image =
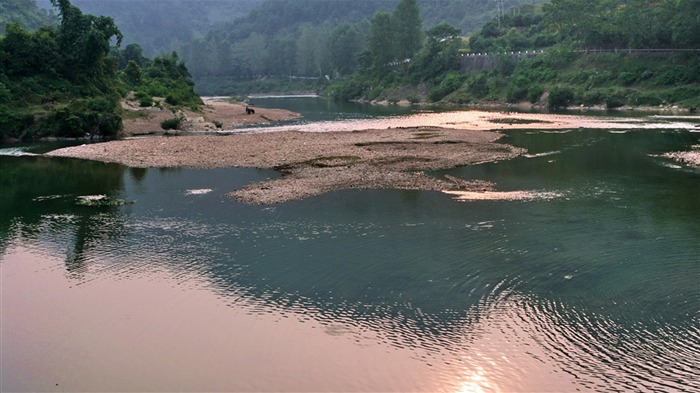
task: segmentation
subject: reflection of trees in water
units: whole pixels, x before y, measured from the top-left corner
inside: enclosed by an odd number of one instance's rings
[[[142,182],[144,180],[148,170],[145,168],[133,168],[131,167],[127,169],[129,169],[129,173],[134,181],[138,183]]]
[[[48,241],[58,243],[67,249],[66,266],[70,272],[78,272],[85,268],[89,250],[106,239],[115,240],[126,234],[120,208],[115,206],[95,207],[76,206],[75,201],[76,196],[104,194],[110,196],[119,195],[124,189],[124,176],[127,168],[121,165],[107,164],[82,160],[35,157],[0,157],[2,168],[0,172],[0,185],[3,191],[0,196],[0,251],[4,252],[11,238],[16,237],[27,240],[36,240],[48,234]],[[67,231],[72,232],[72,236],[65,238],[58,233]],[[136,176],[143,178],[144,174],[137,172]]]
[[[109,207],[107,208],[98,208],[100,213],[88,213],[84,214],[77,219],[74,238],[73,248],[67,250],[65,262],[66,268],[68,272],[74,275],[80,275],[88,267],[90,258],[90,250],[99,246],[105,241],[112,243],[127,234],[122,217],[117,207]],[[101,209],[110,209],[105,211]]]

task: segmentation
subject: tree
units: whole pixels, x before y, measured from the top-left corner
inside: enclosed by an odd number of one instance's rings
[[[373,16],[371,21],[367,44],[370,60],[374,68],[378,70],[383,70],[395,60],[394,53],[394,33],[391,15],[385,12],[379,12]]]
[[[130,60],[126,65],[124,75],[125,73],[126,82],[134,86],[139,85],[142,81],[142,73],[141,68],[134,60]]]
[[[69,0],[51,0],[52,5],[58,8],[60,21],[58,36],[58,43],[63,59],[63,70],[66,76],[73,80],[100,76],[105,70],[102,62],[110,52],[110,40],[115,37],[117,47],[121,45],[122,35],[112,18],[102,16],[84,15],[81,10],[71,4]]]
[[[128,44],[123,50],[119,51],[119,69],[125,68],[130,61],[134,61],[138,66],[142,67],[146,65],[148,60],[143,54],[143,50],[139,44]]]
[[[345,23],[340,25],[333,30],[328,42],[328,49],[331,65],[334,71],[342,75],[346,75],[352,73],[358,64],[357,56],[361,51],[364,44],[362,34],[356,24]]]
[[[266,38],[262,34],[254,33],[236,47],[238,49],[239,55],[245,62],[249,70],[256,76],[261,76],[266,67],[265,60],[267,60],[267,55]]]
[[[315,28],[308,25],[304,25],[300,28],[300,32],[296,42],[296,50],[297,48],[296,59],[297,71],[300,75],[311,76],[318,76],[323,74],[325,51],[328,35],[323,28]]]
[[[460,66],[459,53],[458,51],[461,44],[460,30],[446,23],[441,23],[426,32],[427,39],[426,43],[422,49],[418,54],[415,61],[411,65],[411,70],[413,74],[417,75],[420,80],[425,81],[437,76],[441,76],[450,71],[458,71]]]
[[[416,0],[399,0],[393,13],[392,18],[395,44],[394,49],[394,57],[398,60],[411,59],[420,48],[422,44],[422,20],[420,14],[420,10]]]
[[[671,20],[672,34],[672,42],[674,47],[679,48],[700,48],[700,0],[684,0],[676,2],[675,11]]]

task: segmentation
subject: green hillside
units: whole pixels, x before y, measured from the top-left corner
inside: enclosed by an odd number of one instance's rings
[[[0,3],[0,34],[5,34],[6,24],[11,23],[17,23],[26,29],[33,31],[44,25],[54,25],[58,23],[57,17],[50,12],[44,9],[40,9],[37,5],[35,0],[2,0]]]
[[[112,18],[85,14],[67,0],[52,0],[60,20],[58,26],[44,26],[32,32],[15,23],[8,24],[5,34],[0,36],[0,141],[16,139],[30,139],[48,136],[65,137],[115,137],[122,128],[122,112],[119,102],[130,91],[135,91],[145,105],[151,105],[150,96],[164,97],[164,105],[175,107],[200,105],[202,100],[195,94],[188,70],[175,53],[158,56],[152,60],[143,56],[139,45],[130,45],[123,49],[119,48],[122,38],[121,32]]]
[[[320,88],[306,79],[294,79],[290,77],[333,79],[349,75],[358,64],[358,56],[366,47],[366,37],[369,31],[371,18],[378,12],[392,12],[398,1],[373,0],[266,0],[245,17],[234,21],[201,37],[197,37],[181,47],[180,51],[191,70],[199,91],[205,94],[233,94],[244,89],[282,89],[292,81],[300,88]],[[456,27],[463,33],[473,32],[498,13],[518,4],[533,4],[536,0],[418,0],[421,16],[420,29],[428,29],[446,22]],[[240,82],[253,80],[248,84]]]
[[[700,0],[683,0],[660,2],[653,0],[553,0],[540,6],[525,4],[509,10],[488,22],[482,29],[469,37],[467,43],[447,45],[446,37],[431,41],[431,33],[411,63],[397,64],[398,58],[385,58],[377,62],[381,55],[391,52],[390,45],[365,53],[371,61],[360,65],[352,76],[332,86],[327,92],[340,99],[373,99],[395,101],[401,99],[439,101],[468,104],[529,102],[534,105],[552,108],[580,105],[613,108],[624,106],[678,106],[694,110],[700,106]],[[434,61],[438,58],[444,59],[440,65]],[[373,19],[373,25],[380,21]]]
[[[523,7],[498,21],[491,21],[470,39],[470,50],[474,53],[492,53],[493,67],[487,70],[469,73],[464,84],[445,99],[455,102],[474,102],[485,101],[516,102],[525,101],[553,108],[563,106],[578,105],[614,108],[626,105],[641,106],[667,106],[678,105],[692,109],[700,107],[700,0],[659,1],[647,0],[595,0],[586,2],[570,0],[553,0],[539,8]],[[545,54],[515,60],[510,56],[499,54],[526,50],[544,50]]]

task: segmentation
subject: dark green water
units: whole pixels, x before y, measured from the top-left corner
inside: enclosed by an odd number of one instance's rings
[[[700,142],[700,134],[691,130],[635,130],[623,133],[585,129],[564,131],[511,131],[504,142],[527,148],[530,155],[509,161],[454,169],[435,174],[494,181],[499,190],[543,191],[556,196],[523,201],[504,200],[460,202],[443,193],[387,190],[350,190],[268,207],[243,205],[225,194],[256,180],[279,176],[273,171],[249,169],[131,169],[116,165],[28,156],[0,158],[0,241],[2,276],[2,391],[192,390],[249,391],[287,390],[292,391],[700,391],[700,172],[656,156],[663,152],[685,150]],[[125,206],[93,208],[74,205],[75,196],[102,194],[135,202]]]

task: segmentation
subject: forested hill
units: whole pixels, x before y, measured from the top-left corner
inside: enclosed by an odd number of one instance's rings
[[[120,133],[124,114],[120,101],[127,97],[137,100],[142,107],[158,106],[175,111],[181,107],[196,107],[202,103],[200,97],[195,94],[188,70],[175,52],[147,59],[136,44],[120,48],[123,35],[111,17],[86,14],[66,0],[52,0],[59,21],[57,25],[42,26],[34,31],[27,30],[19,23],[8,23],[4,34],[0,34],[0,143],[7,140],[40,138],[46,136],[69,137],[114,137]],[[33,0],[25,0],[23,5],[34,5]],[[156,102],[152,101],[153,96],[164,98]]]
[[[344,22],[368,21],[377,11],[390,11],[395,5],[395,0],[173,0],[73,0],[74,4],[88,14],[111,16],[123,31],[125,44],[139,43],[147,56],[180,49],[182,45],[213,30],[229,31],[233,38],[244,39],[254,32],[271,36],[295,30],[299,25],[306,23],[333,25]],[[466,34],[476,31],[501,10],[507,10],[515,5],[524,3],[535,4],[542,0],[419,0],[425,26],[431,27],[443,22],[451,24]],[[50,0],[36,0],[39,7],[51,10]],[[28,0],[2,0],[9,3]]]
[[[26,29],[31,30],[35,30],[40,27],[46,25],[54,25],[58,23],[58,19],[55,14],[45,9],[40,9],[34,0],[2,0],[0,3],[0,34],[5,34],[6,23],[18,23]]]
[[[245,16],[265,0],[74,0],[73,4],[85,12],[91,14],[108,16],[114,19],[124,35],[124,44],[138,43],[146,55],[151,56],[179,50],[181,45],[188,42],[195,37],[206,35],[210,30]],[[51,9],[50,0],[36,0],[39,7]],[[1,0],[5,1],[21,1],[19,0]]]
[[[700,108],[700,0],[659,1],[655,0],[551,0],[537,8],[522,7],[498,20],[491,21],[469,39],[471,53],[489,53],[490,67],[480,72],[473,70],[462,75],[463,84],[444,98],[454,102],[495,101],[519,102],[526,101],[551,108],[570,106],[594,106],[613,108],[629,105],[633,106],[666,107],[680,106],[693,110]],[[505,53],[536,50],[542,54],[513,58]],[[475,56],[468,61],[483,61],[485,57]]]
[[[360,63],[351,76],[334,84],[330,90],[334,96],[345,99],[396,100],[412,98],[406,94],[426,92],[430,101],[446,101],[463,104],[486,103],[525,103],[552,108],[579,106],[614,108],[625,106],[680,107],[693,111],[700,108],[700,0],[551,0],[539,6],[524,4],[503,13],[461,43],[454,39],[456,33],[447,26],[426,31],[427,38],[409,62],[401,61],[406,57],[386,54],[395,53],[395,45],[381,37],[401,34],[393,21],[398,20],[395,15],[377,15],[372,20],[368,42],[368,51],[363,54],[365,61]],[[414,99],[420,100],[424,96],[418,95]]]
[[[221,28],[210,32],[207,36],[196,38],[181,48],[180,52],[187,63],[201,92],[211,94],[235,80],[259,79],[274,76],[292,75],[302,77],[343,77],[356,67],[359,55],[365,48],[365,39],[369,31],[370,20],[377,12],[392,12],[399,0],[267,0],[246,17],[232,22]],[[463,35],[475,31],[494,16],[518,4],[537,4],[539,0],[417,0],[421,14],[420,29],[429,29],[444,22],[456,27]],[[219,93],[231,93],[235,89],[228,89]]]
[[[370,19],[378,12],[391,12],[398,0],[119,0],[74,0],[74,4],[87,13],[112,17],[124,34],[124,44],[138,43],[145,54],[150,56],[175,50],[179,52],[201,88],[204,77],[219,77],[247,79],[273,75],[291,75],[318,77],[323,74],[343,73],[354,66],[355,56],[362,50]],[[430,28],[444,21],[456,27],[464,34],[475,32],[495,15],[519,4],[536,4],[542,0],[418,0],[424,28]],[[330,64],[330,51],[327,46],[332,34],[346,38],[346,50],[352,51],[342,66]],[[40,6],[50,7],[50,0],[36,0]]]

